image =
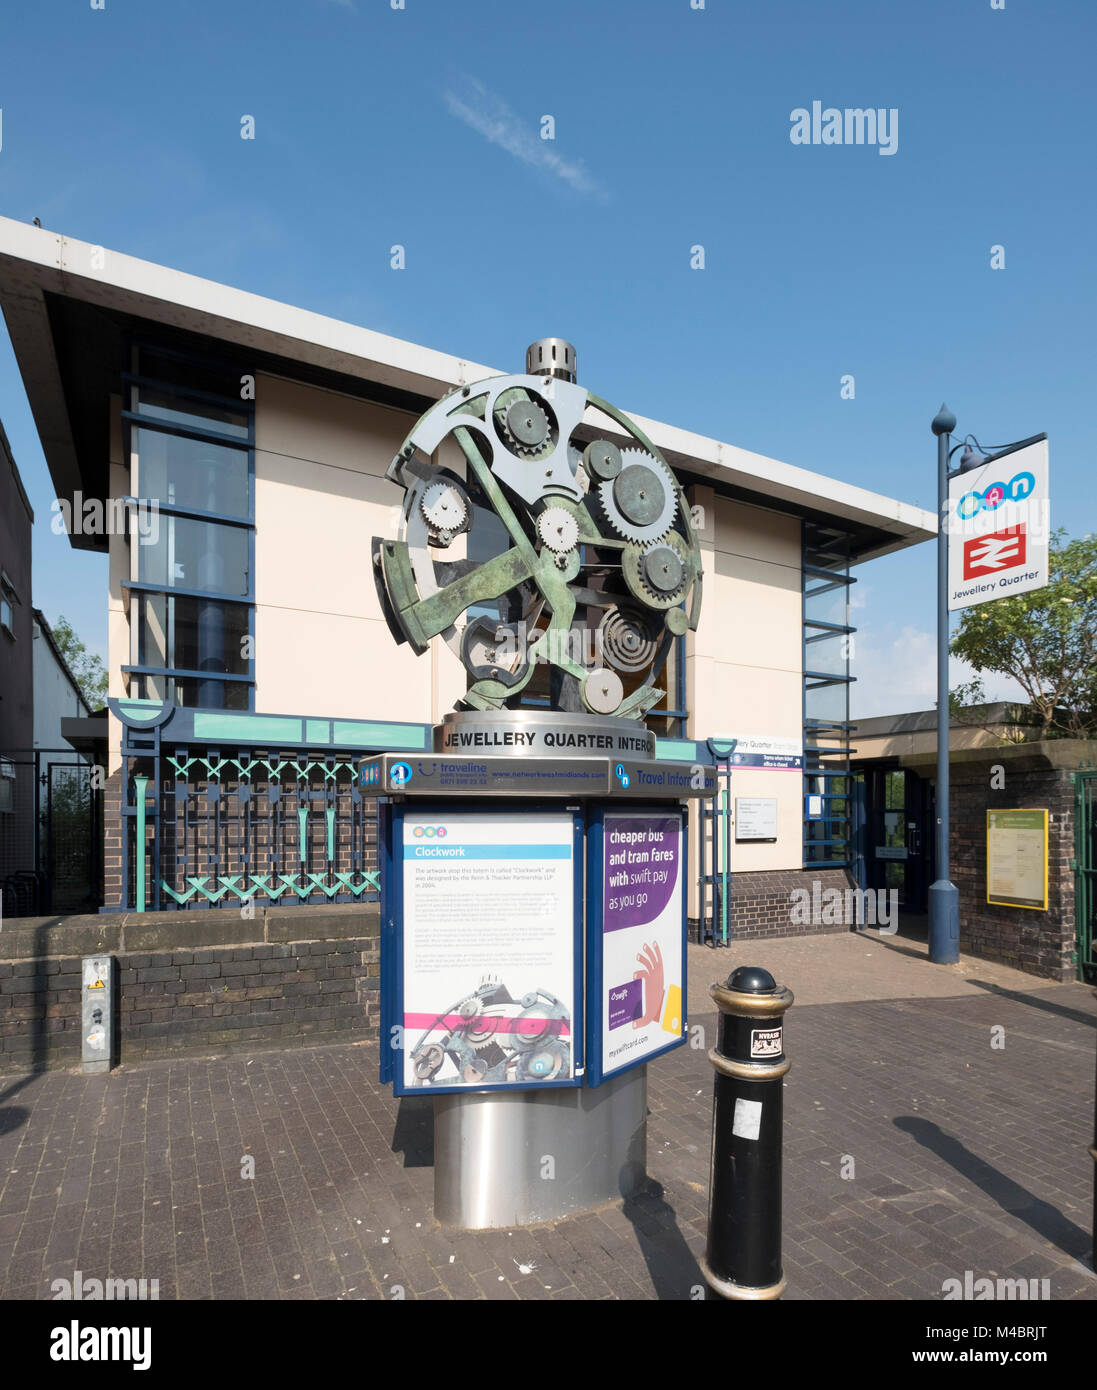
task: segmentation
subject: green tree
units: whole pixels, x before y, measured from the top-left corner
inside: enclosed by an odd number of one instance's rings
[[[108,690],[108,675],[100,657],[89,652],[86,646],[62,614],[51,627],[53,637],[92,712],[99,709],[106,703]]]
[[[1049,583],[1043,589],[998,599],[963,610],[950,650],[969,664],[977,674],[990,673],[1011,677],[1021,686],[1028,698],[1032,721],[1038,737],[1097,737],[1097,537],[1089,536],[1065,543],[1062,529],[1052,534],[1049,552]],[[958,688],[956,696],[972,704],[983,698],[980,680]]]

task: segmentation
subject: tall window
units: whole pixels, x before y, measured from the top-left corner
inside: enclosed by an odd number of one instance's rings
[[[165,349],[134,346],[131,373],[126,375],[123,417],[131,475],[129,610],[132,660],[124,668],[131,696],[169,700],[188,707],[247,710],[253,708],[254,676],[254,415],[252,402],[239,399],[239,372],[207,362],[197,362]]]
[[[803,576],[804,864],[841,866],[851,863],[851,811],[849,691],[853,678],[849,673],[852,635],[856,630],[849,623],[849,592],[854,580],[849,575],[850,537],[837,530],[806,521],[803,526]]]

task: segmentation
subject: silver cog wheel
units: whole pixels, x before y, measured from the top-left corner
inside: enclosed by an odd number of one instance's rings
[[[501,420],[502,429],[511,452],[521,458],[532,458],[542,454],[549,444],[549,420],[544,410],[538,402],[526,399],[511,402]]]
[[[573,549],[578,540],[578,522],[571,513],[560,507],[550,506],[540,513],[536,522],[537,533],[543,545],[555,555],[561,556]]]
[[[423,492],[420,502],[420,507],[424,518],[433,530],[453,534],[463,527],[469,515],[467,501],[458,487],[448,480],[438,480],[429,484]]]
[[[642,449],[626,449],[621,451],[622,469],[615,477],[598,484],[598,494],[602,513],[610,526],[625,539],[643,543],[659,540],[666,536],[675,518],[677,507],[676,482],[666,465]]]

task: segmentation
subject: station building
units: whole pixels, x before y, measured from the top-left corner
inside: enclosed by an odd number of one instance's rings
[[[369,539],[394,535],[403,493],[384,473],[420,413],[457,386],[521,368],[524,340],[501,366],[479,364],[13,221],[0,218],[0,302],[71,545],[104,555],[103,600],[108,617],[111,712],[100,733],[106,769],[104,911],[361,902],[376,896],[377,870],[370,810],[356,795],[353,773],[362,754],[393,750],[429,755],[432,728],[464,693],[466,672],[439,638],[421,659],[391,639],[373,582]],[[934,536],[933,513],[639,414],[617,401],[664,454],[693,507],[705,565],[700,627],[677,640],[663,675],[667,699],[648,719],[663,757],[728,767],[728,818],[695,815],[691,835],[690,917],[720,916],[724,883],[736,936],[812,930],[788,923],[790,890],[811,878],[851,881],[849,596],[858,565]]]

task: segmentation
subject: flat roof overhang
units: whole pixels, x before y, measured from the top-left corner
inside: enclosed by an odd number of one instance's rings
[[[5,218],[0,218],[0,301],[57,496],[106,496],[109,453],[108,394],[120,391],[129,336],[142,334],[239,364],[242,371],[274,373],[377,401],[417,415],[453,388],[499,374],[499,370]],[[934,538],[936,514],[819,474],[626,411],[662,452],[684,482],[709,483],[722,495],[799,516],[852,533],[853,560],[860,562]],[[90,549],[106,548],[104,537],[75,534],[71,544]]]

